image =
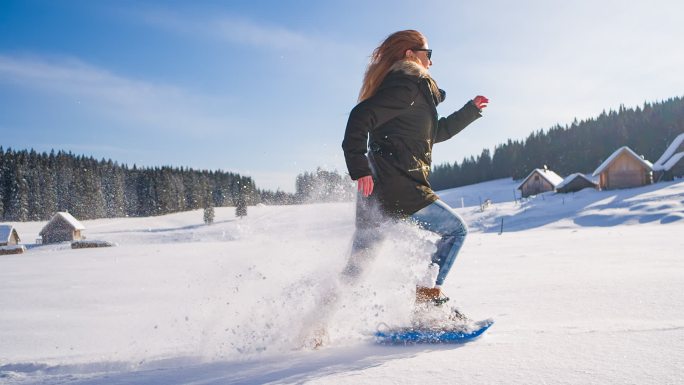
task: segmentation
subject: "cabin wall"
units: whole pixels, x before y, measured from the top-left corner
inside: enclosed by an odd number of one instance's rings
[[[642,163],[625,153],[621,153],[600,175],[600,183],[602,189],[619,189],[637,187],[652,183],[652,177],[650,172]]]
[[[533,174],[528,179],[521,187],[522,196],[525,197],[538,194],[545,192],[554,190],[554,186],[550,183],[544,178],[537,174]]]
[[[45,244],[77,240],[81,240],[80,230],[75,230],[68,222],[61,220],[55,220],[46,225],[42,232],[42,242]]]
[[[684,177],[684,158],[677,163],[669,170],[669,174],[673,177],[681,178]]]

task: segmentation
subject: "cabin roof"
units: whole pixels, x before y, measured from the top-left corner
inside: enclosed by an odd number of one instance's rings
[[[581,173],[574,173],[565,178],[560,184],[555,187],[558,189],[560,189],[566,186],[576,179],[579,178],[585,179],[587,181],[595,185],[597,183]]]
[[[653,170],[657,171],[668,170],[682,158],[684,152],[674,153],[684,142],[684,133],[678,135],[668,147],[660,158],[655,162],[653,166]],[[674,161],[672,160],[677,157]]]
[[[649,170],[653,170],[653,164],[647,160],[638,155],[632,150],[628,146],[623,146],[617,150],[609,157],[593,172],[592,176],[596,176],[602,172],[622,153],[626,153],[638,161],[642,164]]]
[[[13,231],[16,232],[14,226],[7,224],[1,224],[0,227],[0,243],[5,243],[9,242],[10,239]]]
[[[54,222],[58,219],[61,219],[67,223],[75,230],[84,230],[85,226],[70,214],[67,212],[57,212],[51,219],[43,228],[40,233],[42,235],[49,225]]]
[[[541,169],[537,168],[530,173],[518,186],[517,189],[521,189],[521,188],[533,174],[537,173],[550,183],[554,188],[563,181],[563,178],[554,172],[550,170],[546,169]]]

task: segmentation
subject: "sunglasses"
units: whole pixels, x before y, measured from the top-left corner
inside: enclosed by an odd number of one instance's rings
[[[425,51],[427,56],[428,60],[431,60],[432,50],[432,49],[414,48],[413,51]]]

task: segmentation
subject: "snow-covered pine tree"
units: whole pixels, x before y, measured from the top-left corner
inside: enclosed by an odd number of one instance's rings
[[[211,192],[209,188],[207,188],[203,199],[204,203],[204,224],[211,225],[214,221],[215,214],[214,207],[214,199]]]
[[[24,176],[24,171],[19,165],[15,170],[12,181],[10,181],[11,185],[9,193],[9,203],[10,203],[5,212],[5,219],[12,221],[27,221],[29,218],[28,214],[29,212],[29,189],[28,184]]]
[[[204,223],[208,225],[209,225],[213,224],[215,216],[214,206],[209,206],[204,208]]]
[[[245,194],[241,188],[238,194],[236,205],[236,214],[234,214],[238,217],[243,217],[247,216],[247,203],[246,199]]]

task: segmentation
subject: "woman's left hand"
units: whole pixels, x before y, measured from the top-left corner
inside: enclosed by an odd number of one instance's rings
[[[486,107],[489,102],[489,99],[484,96],[478,95],[473,100],[473,102],[477,108],[481,110]]]

